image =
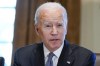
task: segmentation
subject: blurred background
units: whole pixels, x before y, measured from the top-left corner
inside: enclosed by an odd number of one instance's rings
[[[68,13],[68,34],[66,35],[66,39],[72,43],[70,44],[76,44],[84,47],[91,50],[92,51],[98,55],[100,55],[100,21],[100,0],[0,0],[0,57],[4,57],[5,61],[5,66],[11,66],[11,60],[13,63],[13,57],[15,50],[23,46],[29,45],[38,42],[40,42],[40,38],[36,35],[34,28],[34,16],[35,12],[39,5],[40,5],[46,2],[58,2],[62,4],[66,9]]]

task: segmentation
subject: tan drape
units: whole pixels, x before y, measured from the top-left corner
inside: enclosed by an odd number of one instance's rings
[[[59,2],[67,9],[68,13],[68,17],[69,21],[68,26],[68,30],[67,39],[72,43],[79,43],[79,38],[80,30],[79,32],[80,24],[80,0],[17,0],[16,11],[16,17],[15,15],[16,19],[15,17],[14,32],[13,47],[14,52],[17,48],[18,48],[26,45],[35,43],[39,41],[40,40],[37,36],[35,32],[34,25],[34,15],[36,10],[39,5],[45,2],[50,1],[54,1]]]

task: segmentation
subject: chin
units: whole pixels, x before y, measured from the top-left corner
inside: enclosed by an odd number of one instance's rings
[[[52,44],[52,46],[51,47],[56,49],[60,47],[62,45],[60,44],[55,43],[57,44]]]

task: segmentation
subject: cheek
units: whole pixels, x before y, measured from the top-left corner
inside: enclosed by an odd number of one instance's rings
[[[60,37],[62,37],[62,39],[65,39],[67,33],[65,29],[63,29],[60,33]]]
[[[67,31],[66,28],[63,28],[61,32],[61,34],[66,35],[67,32],[65,31]]]
[[[42,38],[40,39],[46,40],[48,36],[48,32],[42,29],[39,30],[39,36]]]

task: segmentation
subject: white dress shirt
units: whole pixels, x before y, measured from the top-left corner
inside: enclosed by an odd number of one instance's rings
[[[52,52],[56,55],[55,56],[54,55],[52,59],[53,61],[53,66],[57,66],[58,60],[59,58],[64,45],[64,42],[60,47],[60,49],[59,47],[56,51]],[[45,61],[45,65],[48,59],[48,55],[50,52],[45,46],[44,44],[43,46],[44,50],[44,54],[45,58],[44,56]]]

